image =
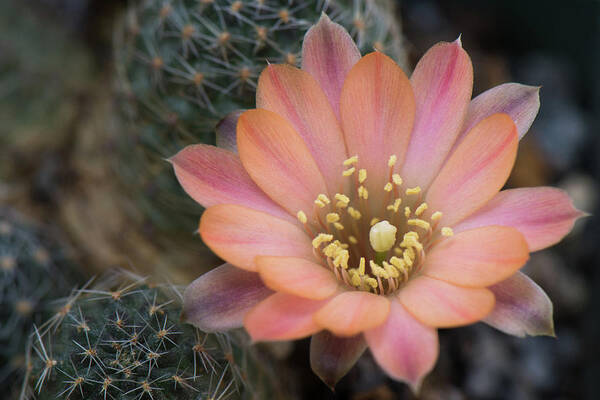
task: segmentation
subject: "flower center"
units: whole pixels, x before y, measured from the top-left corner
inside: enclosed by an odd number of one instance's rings
[[[442,216],[441,212],[429,212],[427,203],[423,202],[420,187],[404,188],[402,178],[393,171],[398,157],[392,155],[388,161],[389,172],[387,181],[378,193],[369,193],[367,182],[368,173],[366,169],[358,169],[358,156],[354,156],[344,161],[343,176],[349,178],[344,190],[335,194],[333,201],[325,194],[319,194],[315,202],[316,223],[309,222],[305,212],[300,210],[296,216],[313,238],[312,244],[316,254],[340,281],[355,289],[386,295],[399,289],[422,267],[427,250],[439,240],[454,233],[450,227],[438,228],[438,222]],[[377,190],[371,185],[371,191]]]

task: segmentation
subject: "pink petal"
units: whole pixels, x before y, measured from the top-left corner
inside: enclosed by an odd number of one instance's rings
[[[472,100],[468,110],[467,117],[463,125],[463,129],[461,134],[457,140],[457,143],[461,141],[468,131],[483,119],[495,113],[507,113],[516,124],[519,140],[526,134],[533,122],[538,112],[540,104],[539,95],[540,87],[529,86],[516,83],[507,83],[495,87],[484,92]]]
[[[326,331],[322,331],[312,336],[310,347],[310,362],[313,372],[326,384],[333,390],[336,384],[342,377],[346,375],[362,355],[367,346],[362,334],[346,338],[337,337]]]
[[[238,156],[227,150],[208,145],[200,144],[187,146],[170,159],[179,182],[187,193],[196,201],[205,207],[209,207],[219,204],[239,204],[283,218],[293,220],[292,216],[275,203],[254,183],[243,167]]]
[[[215,129],[216,133],[216,143],[217,147],[225,149],[237,154],[237,142],[236,131],[238,119],[245,110],[236,110],[231,112],[218,122]]]
[[[494,295],[488,289],[480,288],[468,288],[456,286],[443,281],[423,276],[419,276],[411,281],[398,292],[398,298],[410,313],[423,323],[429,326],[441,328],[465,325],[479,321],[490,313],[494,305]]]
[[[508,334],[521,337],[543,335],[554,336],[553,309],[552,303],[544,291],[533,281],[525,275],[519,272],[508,279],[489,288],[494,294],[496,298],[496,304],[493,310],[483,321],[488,324]]]
[[[339,99],[346,76],[352,67],[361,57],[360,52],[347,31],[340,25],[331,21],[327,15],[323,13],[318,23],[307,31],[303,42],[302,55],[302,69],[311,74],[317,81],[325,93],[337,117],[339,118]]]
[[[199,231],[203,240],[218,256],[237,267],[256,272],[255,257],[259,255],[271,255],[303,257],[310,260],[314,259],[310,238],[306,234],[298,225],[249,208],[235,205],[217,205],[206,210],[201,218]]]
[[[314,320],[322,329],[326,329],[338,336],[348,337],[373,328],[383,323],[388,315],[390,306],[389,301],[386,297],[360,291],[348,291],[340,294],[335,297],[314,315]]]
[[[407,185],[411,187],[419,185],[425,190],[437,174],[456,139],[461,130],[471,97],[473,82],[473,72],[470,58],[461,46],[460,39],[452,43],[441,42],[432,47],[421,59],[417,65],[411,77],[411,81],[416,101],[416,113],[413,131],[402,175]]]
[[[507,180],[515,160],[516,156],[518,140],[515,125],[507,114],[494,114],[477,124],[449,158],[437,177],[432,184],[426,196],[426,200],[430,210],[442,211],[443,216],[440,224],[450,226],[462,219],[481,207],[497,193]]]
[[[321,329],[313,320],[313,314],[327,301],[321,301],[306,299],[283,293],[275,293],[254,307],[251,311],[247,313],[244,322],[244,326],[250,335],[253,341],[263,341],[292,340],[305,337],[317,332]]]
[[[359,155],[358,167],[368,169],[368,183],[379,192],[388,180],[388,160],[391,155],[397,155],[398,165],[402,165],[408,144],[413,123],[415,108],[414,98],[410,84],[405,74],[392,59],[377,51],[362,58],[350,71],[343,86],[340,102],[341,120],[349,155]]]
[[[256,101],[258,108],[262,108],[276,113],[285,118],[304,141],[327,183],[330,193],[334,193],[339,189],[342,179],[343,162],[347,157],[343,135],[338,121],[325,95],[316,80],[308,73],[288,65],[269,65],[262,73],[259,78]]]
[[[302,210],[313,218],[314,201],[320,193],[327,193],[327,186],[315,161],[303,140],[294,129],[287,120],[275,113],[261,109],[246,111],[239,119],[237,130],[239,154],[245,169],[260,188],[275,201],[293,215]]]
[[[407,312],[403,306],[397,301],[392,301],[389,317],[384,324],[374,329],[364,332],[367,343],[375,359],[381,368],[391,377],[409,384],[414,392],[418,392],[423,379],[433,368],[437,359],[439,350],[438,337],[436,329],[423,325]]]
[[[498,226],[489,226],[465,231],[448,238],[444,239],[428,251],[423,271],[425,275],[457,285],[471,287],[485,287],[499,282],[509,277],[525,264],[529,257],[529,249],[522,234],[514,228]]]
[[[292,257],[272,257],[260,256],[255,259],[258,271],[264,283],[270,288],[276,291],[282,292],[309,299],[320,300],[328,298],[335,294],[338,288],[338,281],[330,270],[319,264],[305,259]]]
[[[258,303],[273,293],[262,282],[258,274],[239,269],[229,264],[223,264],[199,277],[187,287],[184,293],[184,301],[182,319],[204,331],[212,332],[217,331],[223,331],[243,326],[244,315]]]
[[[523,234],[528,244],[530,251],[536,251],[550,246],[560,241],[572,228],[576,219],[585,215],[580,210],[575,209],[570,198],[563,190],[547,187],[540,187],[536,188],[524,188],[505,190],[500,192],[479,210],[458,224],[454,229],[454,233],[487,225],[499,225],[515,227]]]

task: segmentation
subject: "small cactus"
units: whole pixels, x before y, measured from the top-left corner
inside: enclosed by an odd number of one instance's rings
[[[253,349],[240,346],[241,338],[217,334],[207,334],[179,321],[180,294],[175,288],[154,286],[137,277],[128,278],[121,272],[106,279],[93,286],[76,291],[64,304],[63,308],[43,325],[35,328],[29,353],[30,363],[29,394],[38,399],[65,399],[69,398],[102,399],[197,399],[274,398],[266,395],[264,368],[255,365],[249,368]]]
[[[50,240],[49,233],[26,222],[23,217],[7,209],[0,208],[0,389],[5,393],[15,390],[14,383],[23,370],[26,361],[23,356],[27,342],[27,337],[34,323],[40,323],[51,314],[54,306],[53,300],[61,296],[67,295],[75,277],[68,274],[72,270],[65,251],[56,244],[56,240]]]
[[[236,109],[254,108],[258,76],[267,63],[286,63],[299,66],[302,41],[307,30],[318,21],[323,11],[350,31],[363,53],[379,49],[404,63],[401,39],[394,12],[394,0],[148,0],[137,2],[126,14],[115,35],[115,54],[120,91],[125,99],[122,108],[131,124],[128,134],[117,138],[117,144],[124,154],[117,168],[118,175],[137,195],[136,202],[145,212],[152,226],[163,232],[192,231],[196,222],[190,215],[200,215],[200,208],[186,196],[175,181],[170,167],[164,160],[189,143],[214,143],[214,127],[223,116]]]

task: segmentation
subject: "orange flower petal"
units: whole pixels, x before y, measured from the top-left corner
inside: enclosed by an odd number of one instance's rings
[[[343,87],[340,102],[341,121],[350,157],[358,154],[360,168],[366,168],[369,174],[368,183],[380,189],[387,182],[389,169],[387,162],[390,155],[397,155],[398,165],[402,165],[412,130],[415,110],[415,102],[410,83],[403,71],[397,66],[393,60],[379,52],[374,52],[362,58],[349,72]]]
[[[370,350],[378,364],[387,374],[395,379],[405,382],[411,386],[413,392],[418,393],[423,378],[433,369],[438,356],[439,348],[437,330],[422,324],[409,314],[397,300],[392,300],[390,314],[385,323],[374,329],[365,332],[365,337]]]
[[[524,236],[531,252],[543,249],[559,242],[572,228],[576,220],[586,214],[575,208],[567,193],[559,189],[548,187],[539,187],[535,188],[526,188],[512,189],[501,191],[484,206],[453,228],[455,233],[466,230],[488,225],[512,226],[521,232]]]
[[[235,205],[217,205],[206,210],[201,219],[199,231],[203,240],[218,256],[237,267],[252,271],[256,271],[254,260],[257,255],[283,255],[301,257],[313,259],[311,240],[299,226],[286,221],[252,209]]]
[[[401,175],[409,187],[420,185],[423,189],[427,188],[439,171],[461,129],[471,98],[473,82],[473,71],[470,58],[461,46],[460,39],[452,43],[439,43],[432,47],[419,61],[411,77],[411,82],[416,102],[416,113],[413,130],[404,166]]]
[[[499,282],[509,277],[525,264],[529,257],[529,249],[523,235],[514,228],[498,226],[488,226],[462,232],[443,240],[432,248],[427,254],[423,273],[428,276],[462,286],[475,287],[486,287]]]
[[[319,331],[320,327],[313,321],[313,314],[327,301],[321,301],[306,299],[283,293],[275,293],[255,306],[251,311],[247,313],[244,322],[244,327],[250,335],[253,341],[293,340],[308,336]]]
[[[515,160],[518,141],[516,128],[510,117],[505,114],[495,114],[482,121],[474,127],[450,157],[431,186],[426,196],[426,200],[430,210],[442,211],[443,215],[441,225],[451,225],[469,215],[490,200],[497,193],[507,180]]]
[[[243,167],[238,156],[227,150],[204,144],[187,146],[170,159],[179,182],[188,195],[206,208],[219,204],[238,204],[262,211],[278,217],[290,220],[294,220],[293,216],[288,213],[266,195],[252,180]]]
[[[328,185],[329,193],[334,193],[339,189],[342,179],[343,162],[347,157],[343,134],[338,121],[324,93],[315,79],[308,73],[288,65],[268,65],[259,77],[256,101],[257,107],[275,112],[286,119],[305,142]]]
[[[467,288],[455,286],[446,282],[424,276],[420,276],[412,280],[398,292],[398,298],[411,314],[423,323],[429,326],[441,328],[465,325],[479,321],[489,314],[494,306],[494,295],[488,289],[478,288]]]
[[[369,329],[371,329],[383,323],[388,315],[390,307],[389,300],[385,297],[366,292],[358,291],[347,291],[336,296],[314,315],[315,322],[323,329],[327,329],[337,336],[352,336]]]
[[[354,64],[361,58],[360,51],[346,30],[338,24],[331,21],[327,15],[323,13],[318,23],[310,29],[305,36],[302,49],[302,69],[311,74],[317,81],[325,93],[337,117],[339,118],[339,104],[342,87],[348,73]]]
[[[327,193],[327,187],[319,169],[303,140],[288,122],[282,117],[277,114],[266,110],[259,109],[248,111],[241,115],[238,121],[237,131],[238,149],[243,165],[252,178],[261,189],[284,208],[294,215],[301,210],[305,211],[308,215],[312,215],[315,200],[320,193]]]
[[[292,257],[274,257],[260,256],[255,258],[255,262],[259,274],[266,286],[276,291],[282,292],[309,299],[320,300],[331,297],[336,291],[338,287],[338,281],[334,276],[332,272],[321,265],[305,259]]]

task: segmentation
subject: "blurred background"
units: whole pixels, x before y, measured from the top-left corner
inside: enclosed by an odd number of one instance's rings
[[[83,278],[117,266],[182,285],[220,263],[194,234],[201,209],[186,198],[173,180],[165,159],[187,143],[214,141],[213,128],[220,115],[237,108],[252,107],[253,84],[262,64],[237,52],[247,47],[270,61],[297,63],[299,43],[285,26],[316,17],[298,1],[290,2],[286,13],[266,10],[256,18],[272,24],[276,43],[242,40],[247,22],[238,15],[237,1],[222,1],[224,13],[209,14],[212,1],[0,0],[0,214],[23,220],[61,246],[60,260],[67,258]],[[522,142],[509,187],[552,185],[568,190],[578,208],[598,215],[600,171],[600,4],[597,0],[546,1],[406,0],[399,2],[378,0],[375,8],[361,8],[360,1],[341,1],[329,10],[352,30],[363,50],[381,46],[408,70],[436,41],[451,41],[462,35],[463,46],[473,59],[475,77],[474,95],[500,83],[513,81],[541,87],[541,112]],[[441,332],[441,355],[436,368],[424,383],[421,399],[600,399],[600,251],[600,226],[593,216],[579,221],[571,234],[557,246],[534,254],[524,270],[549,293],[554,305],[557,338],[512,338],[481,324]],[[333,399],[412,399],[407,388],[386,378],[366,354],[332,393],[310,372],[307,341],[265,348],[281,367],[281,380],[290,386],[294,398]],[[209,32],[194,31],[190,23],[192,2]],[[10,248],[0,244],[0,265],[4,274],[10,267]],[[215,54],[204,58],[205,46]]]

